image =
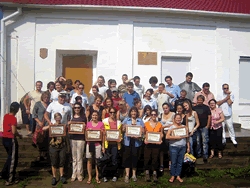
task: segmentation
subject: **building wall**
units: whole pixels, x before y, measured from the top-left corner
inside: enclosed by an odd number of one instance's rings
[[[127,73],[130,77],[138,75],[141,77],[141,82],[146,88],[149,87],[148,79],[154,75],[158,77],[160,83],[165,81],[161,76],[161,59],[169,55],[165,54],[175,54],[177,57],[182,54],[190,54],[190,70],[194,75],[193,81],[197,83],[201,86],[204,82],[209,82],[211,86],[211,90],[215,96],[222,91],[221,86],[225,82],[230,84],[230,89],[234,92],[236,99],[233,106],[235,121],[239,121],[238,114],[250,114],[250,109],[249,105],[239,105],[238,96],[238,82],[239,56],[249,56],[250,46],[250,29],[249,20],[238,20],[222,18],[208,18],[191,16],[159,14],[109,12],[79,11],[54,11],[53,13],[44,11],[36,12],[30,11],[24,13],[18,20],[8,26],[9,34],[18,36],[17,47],[14,51],[14,45],[11,45],[11,49],[10,56],[13,57],[15,52],[17,59],[11,63],[16,65],[17,77],[27,92],[33,89],[35,81],[40,80],[44,82],[44,91],[48,82],[56,78],[57,68],[56,61],[59,56],[57,50],[84,51],[93,51],[97,52],[97,59],[93,82],[96,80],[98,75],[103,75],[107,80],[113,78],[117,80],[118,84],[121,84],[121,75]],[[138,52],[157,52],[157,65],[138,65]],[[19,84],[15,81],[12,81],[11,101],[19,100],[25,93]],[[48,57],[44,59],[40,58],[40,48],[48,48]],[[186,75],[180,75],[184,81]],[[17,88],[15,93],[14,87]]]

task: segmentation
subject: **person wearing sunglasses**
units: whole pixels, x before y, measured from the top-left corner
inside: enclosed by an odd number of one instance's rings
[[[160,149],[160,144],[150,143],[147,142],[147,140],[145,140],[144,157],[144,164],[146,177],[146,181],[150,182],[151,181],[149,172],[150,168],[152,168],[153,174],[153,178],[154,182],[156,182],[158,181],[157,176],[158,160]],[[162,123],[160,123],[157,119],[158,114],[157,110],[153,109],[151,113],[151,119],[147,122],[145,123],[145,127],[146,135],[148,131],[152,132],[161,133],[161,141],[162,143],[163,129]],[[149,163],[150,159],[152,159],[152,163],[150,167]]]
[[[85,143],[85,135],[83,134],[70,134],[69,136],[71,145],[72,157],[72,173],[71,180],[73,183],[77,178],[79,182],[82,182],[84,177],[83,176],[83,159]],[[75,103],[73,106],[73,115],[71,119],[68,123],[68,125],[69,125],[74,122],[83,122],[83,128],[84,130],[87,122],[87,120],[84,109],[81,104],[82,103]]]
[[[221,110],[222,108],[223,113],[225,117],[225,121],[223,122],[222,123],[223,128],[222,139],[222,143],[224,144],[226,143],[226,139],[225,126],[226,125],[229,132],[229,137],[230,135],[231,140],[235,147],[237,147],[237,142],[235,137],[235,133],[233,123],[232,109],[232,105],[234,101],[234,96],[230,90],[229,92],[229,86],[228,84],[224,84],[222,85],[223,93],[218,95],[217,98],[217,105],[218,105]]]
[[[202,90],[196,93],[194,98],[193,101],[195,107],[197,104],[197,98],[199,95],[203,95],[205,100],[204,100],[203,104],[209,106],[208,102],[212,99],[214,99],[214,96],[212,92],[210,92],[210,84],[208,83],[204,83],[202,87]]]
[[[107,164],[103,167],[103,182],[107,182],[107,176],[109,175],[113,176],[113,177],[112,181],[115,182],[117,181],[118,173],[118,150],[122,149],[121,148],[121,144],[120,142],[112,141],[105,141],[105,149],[107,153],[112,154],[112,163],[110,166],[110,170],[106,170]],[[112,129],[115,130],[121,129],[121,121],[116,119],[117,110],[115,107],[111,107],[109,110],[109,117],[104,119],[103,122],[106,130]]]
[[[73,104],[74,105],[76,101],[75,99],[78,95],[79,96],[82,98],[82,108],[83,106],[85,110],[87,109],[88,105],[88,98],[84,91],[84,84],[80,83],[78,87],[78,88],[77,92],[73,94],[70,102],[73,108]]]

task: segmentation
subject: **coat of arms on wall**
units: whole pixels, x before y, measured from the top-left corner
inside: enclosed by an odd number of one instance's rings
[[[46,48],[40,48],[40,56],[43,60],[44,59],[48,56],[48,49]]]

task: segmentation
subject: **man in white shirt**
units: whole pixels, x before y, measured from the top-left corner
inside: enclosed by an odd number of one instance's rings
[[[41,91],[43,84],[41,81],[37,81],[35,86],[36,88],[36,90],[30,91],[24,100],[24,105],[26,109],[26,112],[29,116],[30,114],[30,123],[29,127],[28,136],[31,136],[32,134],[35,130],[35,122],[32,116],[33,109],[36,102],[41,101],[41,99],[42,91]],[[27,100],[29,100],[29,103],[27,103]]]
[[[62,118],[61,123],[66,125],[68,121],[69,121],[72,114],[72,108],[70,104],[66,102],[66,93],[62,92],[60,92],[58,97],[58,101],[56,101],[52,103],[48,106],[46,111],[44,115],[44,117],[49,124],[50,125],[51,125],[57,122],[55,121],[54,117],[55,112],[56,113],[60,113],[62,116]],[[51,114],[51,119],[49,119],[49,114]]]
[[[162,106],[164,103],[168,103],[169,105],[170,98],[171,100],[170,93],[165,90],[165,85],[162,83],[160,83],[158,89],[154,91],[154,96],[156,96],[158,107],[158,112],[159,114],[163,113],[163,109]]]
[[[78,91],[75,93],[73,95],[71,99],[70,103],[72,106],[73,108],[73,104],[74,105],[76,101],[75,99],[78,95],[79,96],[82,98],[82,106],[83,106],[85,110],[85,112],[88,106],[88,98],[86,94],[84,92],[84,84],[80,83],[78,87]]]
[[[135,76],[133,80],[134,80],[134,91],[136,91],[139,95],[141,99],[143,99],[143,95],[145,91],[145,90],[144,86],[140,84],[140,77],[139,76]]]
[[[99,90],[98,94],[99,93],[103,98],[105,98],[105,94],[108,89],[109,88],[104,85],[105,84],[105,80],[103,76],[101,74],[98,78],[98,79],[94,85],[97,85]],[[91,89],[89,93],[92,94],[93,94],[92,89]]]
[[[235,134],[233,124],[232,109],[232,105],[234,101],[234,95],[229,90],[229,85],[227,84],[223,84],[222,86],[223,92],[222,94],[217,96],[217,105],[222,109],[225,119],[226,120],[222,123],[223,125],[223,136],[222,134],[223,139],[222,141],[224,145],[226,142],[226,136],[225,129],[225,125],[227,125],[227,126],[231,140],[235,147],[237,147],[237,143],[235,138]]]

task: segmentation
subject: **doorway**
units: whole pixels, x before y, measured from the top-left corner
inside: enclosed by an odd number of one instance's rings
[[[64,56],[62,60],[63,68],[62,76],[66,78],[66,79],[70,79],[74,82],[73,83],[77,80],[80,80],[84,85],[84,91],[87,95],[89,98],[89,92],[92,86],[93,74],[93,56],[83,55],[78,55],[76,56]]]

